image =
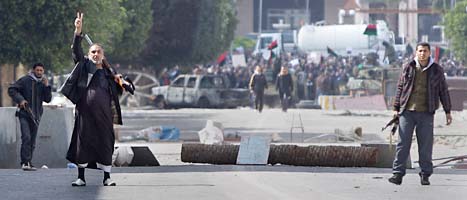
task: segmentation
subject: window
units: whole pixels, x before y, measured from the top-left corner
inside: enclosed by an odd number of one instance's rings
[[[272,43],[272,37],[262,37],[261,40],[260,45],[260,49],[264,49],[267,48],[270,43]]]
[[[188,79],[187,88],[194,88],[196,84],[196,77],[191,77]]]
[[[214,77],[214,84],[216,88],[224,88],[224,82],[222,78],[223,77]]]
[[[185,77],[181,77],[177,79],[173,82],[172,86],[175,87],[183,87],[185,82]]]
[[[203,77],[200,84],[200,88],[213,88],[214,86],[214,84],[213,77]]]

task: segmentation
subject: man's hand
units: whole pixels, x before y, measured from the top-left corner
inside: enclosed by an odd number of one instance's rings
[[[19,104],[19,107],[22,109],[26,108],[26,107],[28,103],[26,100],[22,100]]]
[[[448,114],[446,114],[446,125],[450,125],[452,122],[452,117],[450,113]]]
[[[83,17],[83,13],[77,12],[77,16],[74,23],[75,27],[75,34],[77,35],[81,34],[82,28]]]
[[[119,82],[123,79],[123,75],[121,74],[115,74],[114,77],[114,81],[118,83],[121,83]]]
[[[48,86],[48,80],[44,75],[42,78],[42,83],[46,86]]]
[[[393,118],[397,117],[399,114],[399,112],[397,111],[393,111]]]

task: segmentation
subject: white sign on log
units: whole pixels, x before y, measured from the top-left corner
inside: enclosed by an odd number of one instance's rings
[[[267,136],[242,136],[241,140],[240,147],[237,159],[237,164],[254,165],[266,165],[268,161],[268,157],[269,155],[271,138]]]

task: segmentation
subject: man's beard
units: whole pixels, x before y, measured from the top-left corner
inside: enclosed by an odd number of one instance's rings
[[[98,60],[94,60],[91,56],[91,59],[90,59],[94,64],[99,65],[103,63],[102,60],[103,59]]]

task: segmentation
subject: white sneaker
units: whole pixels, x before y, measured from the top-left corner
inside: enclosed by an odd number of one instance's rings
[[[76,181],[72,182],[72,186],[77,186],[78,187],[82,186],[86,186],[86,181],[85,183],[82,179],[78,178]]]
[[[109,178],[105,180],[103,184],[105,186],[116,186],[116,182],[115,182]]]
[[[32,163],[26,163],[22,164],[22,169],[25,171],[36,171],[37,169],[30,164]]]

